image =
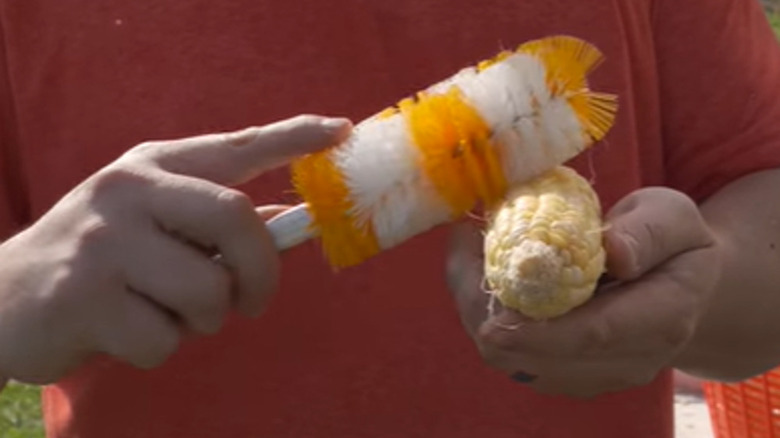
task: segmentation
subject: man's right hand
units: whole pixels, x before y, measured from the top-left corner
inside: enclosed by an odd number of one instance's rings
[[[54,382],[95,353],[106,353],[143,369],[158,366],[177,349],[183,333],[212,334],[219,330],[226,314],[233,308],[248,316],[257,316],[277,286],[278,254],[264,225],[262,208],[256,211],[249,197],[229,187],[241,184],[300,155],[320,150],[342,141],[350,131],[349,121],[315,116],[303,116],[236,132],[141,144],[90,177],[63,198],[34,225],[0,245],[0,376],[38,384]]]

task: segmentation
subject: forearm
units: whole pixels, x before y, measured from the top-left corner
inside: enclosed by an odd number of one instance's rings
[[[711,298],[709,307],[698,325],[695,336],[674,365],[686,371],[714,380],[740,380],[766,371],[780,364],[780,204],[778,196],[780,192],[780,169],[750,175],[727,186],[702,204],[701,209],[703,216],[717,237],[722,261],[721,278]]]

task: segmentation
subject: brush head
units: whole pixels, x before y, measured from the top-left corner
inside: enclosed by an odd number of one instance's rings
[[[587,87],[586,76],[601,60],[601,53],[585,41],[565,36],[556,36],[526,43],[513,52],[505,51],[491,59],[465,69],[417,94],[359,123],[348,140],[330,150],[304,157],[292,165],[294,186],[306,204],[311,220],[311,234],[319,236],[324,252],[331,265],[337,268],[358,264],[381,251],[397,245],[436,226],[458,218],[480,205],[491,208],[501,202],[509,188],[523,183],[572,158],[603,137],[613,122],[616,105],[614,96],[592,92]]]

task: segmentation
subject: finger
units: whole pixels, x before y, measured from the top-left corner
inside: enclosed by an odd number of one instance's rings
[[[487,317],[491,297],[482,288],[483,278],[482,237],[478,228],[472,224],[464,223],[454,224],[450,237],[446,269],[447,283],[452,294],[463,325],[467,332],[473,337],[476,333],[479,326]]]
[[[522,351],[514,350],[514,345],[508,348],[494,344],[488,339],[481,337],[484,327],[481,327],[476,338],[476,343],[482,360],[489,366],[510,375],[521,371],[527,374],[536,375],[541,372],[548,373],[548,365],[552,362],[550,358],[541,356],[527,351]]]
[[[191,331],[200,334],[214,334],[221,328],[225,316],[231,306],[231,277],[224,267],[214,262],[202,252],[156,229],[151,229],[149,233],[134,243],[134,250],[123,253],[123,262],[125,281],[134,290],[176,314]]]
[[[235,132],[212,134],[169,141],[150,142],[134,148],[126,156],[150,161],[168,172],[191,176],[230,186],[243,183],[266,171],[285,164],[298,156],[324,149],[342,142],[350,132],[351,124],[347,119],[307,115],[287,119],[259,127],[252,127]]]
[[[624,354],[641,354],[651,351],[669,351],[684,342],[692,333],[707,292],[711,290],[717,280],[717,276],[709,274],[719,270],[714,248],[706,247],[687,251],[675,257],[673,261],[660,266],[655,270],[635,281],[618,286],[614,293],[601,296],[594,302],[595,306],[583,306],[582,311],[578,316],[580,323],[598,318],[602,321],[602,336],[592,338],[600,343],[592,346],[591,350],[604,350],[620,345]],[[630,340],[640,340],[643,342],[630,342]],[[654,358],[646,358],[650,363]]]
[[[219,255],[220,261],[234,277],[235,305],[240,312],[250,316],[258,315],[272,292],[276,290],[278,270],[278,254],[269,235],[249,198],[243,193],[202,180],[188,177],[165,174],[155,179],[157,185],[146,193],[145,200],[151,216],[166,231],[179,235]]]
[[[621,373],[626,371],[615,363],[596,361],[568,360],[559,358],[545,358],[484,345],[480,350],[486,364],[503,373],[516,382],[533,388],[536,392],[553,395],[565,394],[572,396],[592,396],[601,392],[615,390],[631,386]]]
[[[631,280],[639,277],[665,261],[685,251],[711,245],[713,241],[695,203],[691,199],[676,191],[658,188],[636,191],[616,204],[609,213],[607,218],[608,226],[605,232],[605,243],[608,255],[608,271],[619,280]]]
[[[532,348],[525,348],[522,339],[517,338],[512,346],[500,346],[484,341],[478,342],[482,358],[489,366],[505,373],[517,382],[533,386],[535,390],[545,393],[565,393],[570,395],[585,394],[589,391],[599,392],[637,386],[647,382],[646,377],[654,375],[648,370],[653,369],[654,364],[650,365],[647,370],[637,370],[632,362],[637,357],[646,358],[647,352],[643,350],[637,352],[632,356],[570,355],[566,358],[559,354],[549,354],[555,346],[542,353],[531,352]],[[630,367],[623,366],[623,360],[631,356]],[[509,329],[522,331],[522,326]],[[549,337],[545,342],[553,341]]]
[[[691,324],[696,320],[694,312],[701,308],[700,301],[716,280],[712,279],[703,280],[700,273],[712,268],[712,257],[708,253],[713,249],[708,248],[687,252],[677,257],[674,264],[665,265],[635,281],[616,286],[613,293],[596,296],[587,305],[576,308],[563,317],[540,322],[523,322],[522,318],[514,312],[503,310],[486,323],[480,335],[483,341],[503,349],[550,360],[575,358],[582,360],[615,354],[615,350],[619,349],[619,355],[646,355],[650,352],[668,352],[690,336],[694,328]],[[661,357],[647,357],[646,362],[651,365],[654,360],[666,360]]]
[[[488,357],[496,358],[496,363],[502,368],[507,368],[506,364],[510,364],[521,356],[525,358],[522,367],[527,368],[533,368],[528,361],[537,362],[537,360],[554,360],[561,356],[557,353],[562,350],[568,352],[574,348],[579,340],[570,338],[560,339],[563,334],[568,334],[567,327],[561,327],[557,320],[534,321],[514,311],[505,308],[501,308],[489,318],[481,324],[477,333],[477,341],[481,346],[481,350]],[[500,358],[508,358],[507,354],[512,354],[510,362],[503,362]]]
[[[134,366],[145,369],[153,368],[160,365],[175,352],[179,345],[180,337],[178,328],[175,322],[164,310],[140,295],[130,292],[122,292],[118,294],[113,306],[103,308],[101,314],[96,316],[98,323],[96,331],[98,339],[98,350],[127,362]]]

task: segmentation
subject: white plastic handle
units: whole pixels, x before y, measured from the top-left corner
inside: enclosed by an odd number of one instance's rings
[[[315,236],[311,229],[312,219],[310,215],[306,204],[300,204],[276,216],[267,222],[266,226],[273,238],[276,248],[280,251],[286,250],[305,242]]]

